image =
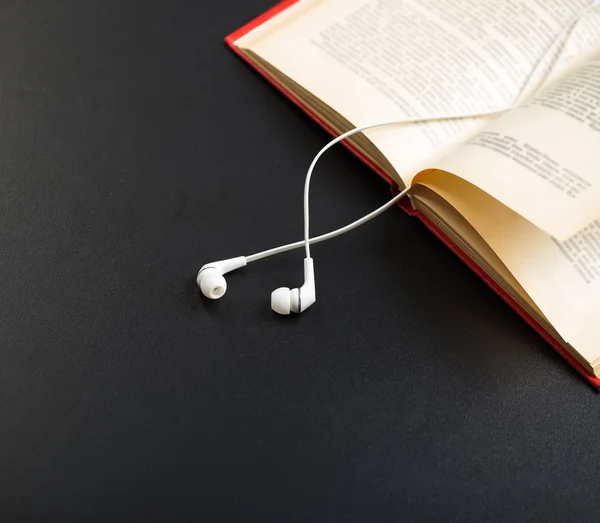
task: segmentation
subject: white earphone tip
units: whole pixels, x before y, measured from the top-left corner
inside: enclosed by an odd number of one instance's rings
[[[290,315],[290,288],[282,287],[277,289],[272,292],[271,297],[271,307],[273,311],[279,314],[286,315]]]
[[[213,269],[208,269],[205,271],[201,272],[198,278],[202,292],[207,298],[215,300],[221,298],[225,293],[227,289],[227,284],[225,278]]]

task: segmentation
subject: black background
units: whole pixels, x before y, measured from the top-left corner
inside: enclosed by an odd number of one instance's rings
[[[302,184],[307,165],[329,137],[224,47],[223,37],[270,6],[272,0],[213,2],[183,1],[2,1],[0,10],[0,514],[2,521],[504,521],[596,521],[600,499],[598,394],[419,222],[394,209],[355,232],[314,248],[318,302],[301,316],[282,318],[269,311],[269,293],[276,287],[302,284],[301,250],[252,265],[228,276],[228,295],[219,302],[206,302],[197,291],[194,274],[207,261],[250,253],[302,238]],[[325,157],[314,178],[312,202],[314,234],[336,228],[375,208],[389,197],[389,187],[340,146]]]

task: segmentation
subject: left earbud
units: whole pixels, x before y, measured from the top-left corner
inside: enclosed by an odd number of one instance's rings
[[[220,299],[225,293],[227,288],[227,284],[223,275],[227,273],[247,265],[247,260],[245,256],[208,263],[203,266],[198,273],[197,278],[197,283],[205,297],[213,300]]]

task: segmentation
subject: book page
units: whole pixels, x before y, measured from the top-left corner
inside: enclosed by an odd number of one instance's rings
[[[595,57],[561,80],[540,91],[529,103],[502,116],[449,155],[436,163],[436,167],[453,173],[481,188],[549,234],[563,240],[583,229],[600,217],[600,41]]]
[[[298,4],[237,42],[239,48],[250,49],[356,126],[385,121],[432,116],[481,113],[510,107],[522,91],[535,88],[546,71],[535,66],[541,61],[549,61],[556,49],[553,43],[580,11],[588,4],[588,0],[513,0],[506,2],[486,0],[301,0]],[[431,122],[371,130],[364,133],[387,158],[407,184],[420,169],[428,166],[435,157],[444,155],[483,128],[492,119],[486,118]],[[583,22],[572,35],[555,72],[560,71],[576,56],[595,43],[598,36]]]
[[[600,221],[596,221],[575,235],[563,241],[550,237],[521,216],[476,187],[455,176],[435,171],[423,183],[441,196],[459,212],[483,238],[498,256],[535,303],[544,315],[566,342],[570,342],[583,331],[586,325],[600,322],[600,231]],[[588,348],[584,357],[590,361],[600,357],[600,338],[594,349]]]

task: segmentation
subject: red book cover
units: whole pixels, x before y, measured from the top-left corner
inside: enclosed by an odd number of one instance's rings
[[[419,212],[413,209],[406,197],[398,204],[410,215],[417,216],[425,225],[429,229],[514,310],[548,343],[595,387],[600,389],[600,378],[595,377],[578,361],[509,295],[452,241],[438,228]],[[249,32],[298,2],[300,0],[284,0],[225,38],[225,42],[232,50],[291,101],[299,107],[310,117],[333,136],[338,135],[330,126],[307,108],[284,87],[256,64],[252,62],[235,46],[235,42]],[[347,148],[390,184],[393,190],[397,190],[395,183],[386,173],[381,170],[348,143],[342,142]]]

